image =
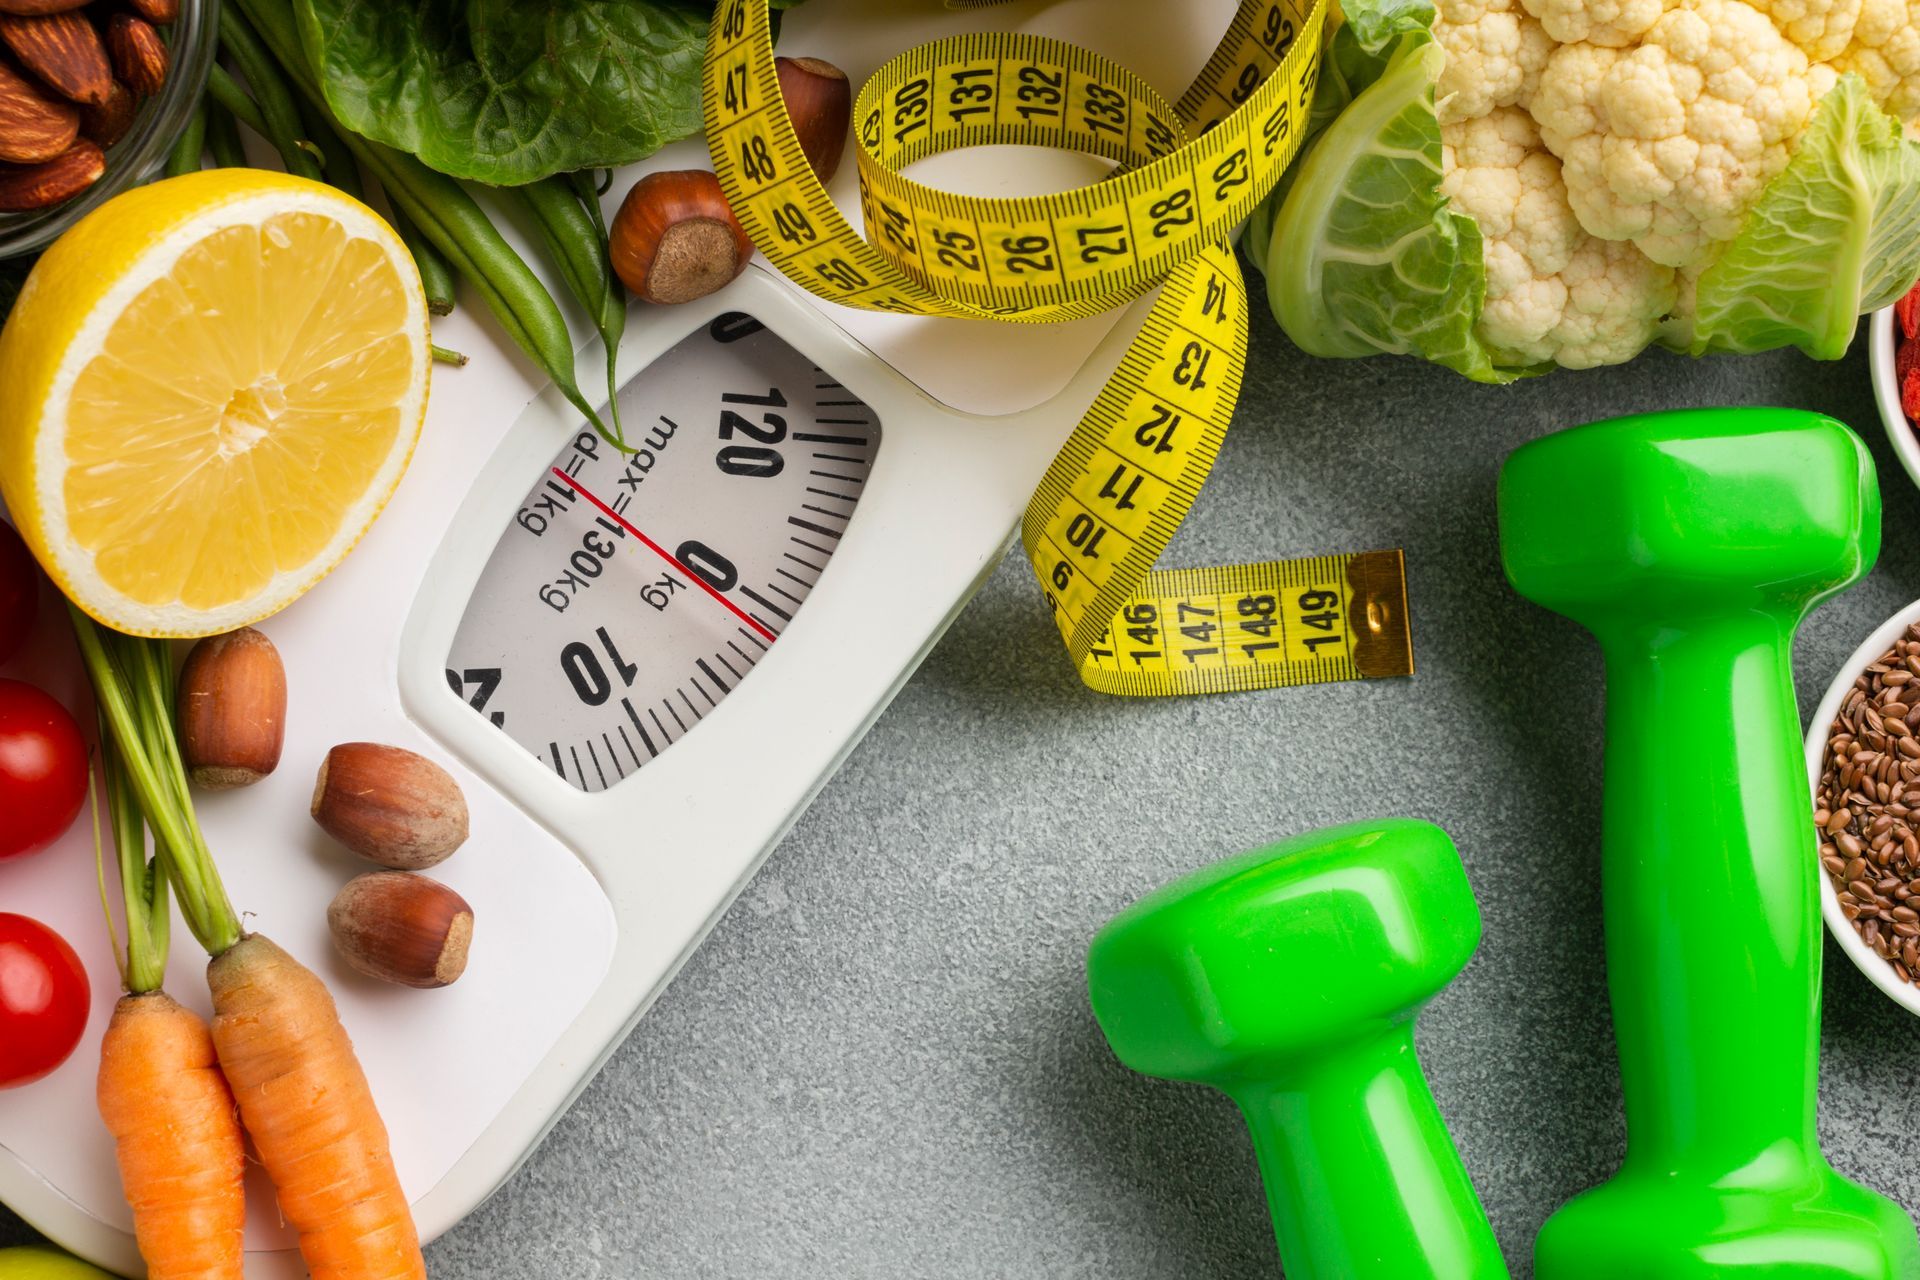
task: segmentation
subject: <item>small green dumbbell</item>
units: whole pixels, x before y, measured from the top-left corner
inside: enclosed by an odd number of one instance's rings
[[[1491,1280],[1508,1274],[1485,1215],[1428,1089],[1413,1049],[1413,1024],[1420,1009],[1462,969],[1480,940],[1480,916],[1456,852],[1445,831],[1424,822],[1386,820],[1313,832],[1203,869],[1137,903],[1108,924],[1090,946],[1089,987],[1094,1012],[1121,1062],[1148,1075],[1213,1085],[1238,1103],[1251,1130],[1287,1275],[1292,1280]]]
[[[1539,1280],[1911,1280],[1920,1274],[1920,1248],[1912,1221],[1897,1205],[1836,1175],[1821,1155],[1815,1129],[1821,955],[1812,811],[1791,677],[1791,636],[1810,606],[1862,576],[1878,552],[1879,506],[1871,457],[1846,427],[1813,413],[1772,409],[1683,411],[1593,424],[1532,442],[1511,455],[1499,479],[1500,539],[1507,574],[1518,592],[1592,630],[1605,656],[1607,707],[1601,873],[1608,976],[1628,1130],[1627,1157],[1615,1177],[1564,1206],[1543,1228],[1534,1250]]]

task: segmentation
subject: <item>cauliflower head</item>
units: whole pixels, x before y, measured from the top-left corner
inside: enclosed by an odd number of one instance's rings
[[[1557,364],[1580,368],[1624,362],[1649,345],[1675,301],[1674,270],[1654,263],[1630,243],[1602,240],[1588,233],[1572,211],[1557,160],[1543,148],[1535,120],[1522,110],[1507,107],[1469,121],[1443,125],[1443,191],[1457,208],[1475,218],[1484,242],[1486,296],[1478,331],[1500,364],[1518,365]]]
[[[1481,117],[1499,107],[1528,106],[1555,45],[1540,21],[1512,0],[1440,0],[1433,28],[1434,36],[1447,55],[1436,89],[1436,108],[1442,124]]]
[[[1844,352],[1859,314],[1903,294],[1920,271],[1920,0],[1341,0],[1348,10],[1366,5],[1370,22],[1342,26],[1333,37],[1345,73],[1326,128],[1252,234],[1280,324],[1305,350],[1332,356],[1414,352],[1477,380],[1499,382],[1549,369],[1622,363],[1654,341],[1689,351],[1752,351],[1794,345],[1822,359]]]
[[[1895,118],[1911,126],[1920,121],[1920,0],[1865,0],[1849,42],[1831,63],[1837,72],[1856,72],[1864,79],[1873,98]]]
[[[1805,53],[1778,32],[1766,16],[1742,0],[1691,0],[1659,18],[1637,47],[1624,50],[1582,42],[1557,48],[1543,73],[1532,107],[1546,145],[1562,161],[1570,202],[1585,228],[1604,239],[1632,241],[1656,262],[1677,268],[1710,260],[1718,243],[1731,239],[1763,187],[1785,167],[1820,95],[1837,79],[1831,68],[1814,68]]]

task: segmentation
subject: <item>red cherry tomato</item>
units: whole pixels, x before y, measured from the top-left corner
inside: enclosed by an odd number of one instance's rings
[[[0,663],[5,663],[22,648],[33,627],[38,605],[40,571],[30,552],[12,525],[0,520]]]
[[[0,1090],[26,1084],[46,1076],[67,1059],[77,1045],[88,1021],[91,998],[90,984],[75,952],[57,933],[35,920],[18,914],[0,913]]]
[[[88,765],[86,747],[73,717],[53,697],[21,681],[0,678],[0,862],[38,852],[62,835],[77,817],[86,794]]]

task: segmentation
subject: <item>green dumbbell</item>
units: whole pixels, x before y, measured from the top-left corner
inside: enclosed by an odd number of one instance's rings
[[[1813,604],[1864,575],[1878,551],[1879,509],[1872,459],[1849,429],[1817,414],[1771,408],[1681,412],[1603,422],[1542,438],[1514,452],[1499,477],[1500,539],[1507,575],[1519,593],[1580,623],[1596,635],[1605,658],[1607,705],[1601,875],[1608,975],[1628,1133],[1627,1155],[1616,1176],[1565,1205],[1542,1229],[1534,1255],[1540,1280],[1702,1280],[1714,1278],[1909,1280],[1920,1275],[1920,1242],[1903,1209],[1834,1173],[1819,1150],[1815,1122],[1821,957],[1814,839],[1791,674],[1792,633]]]
[[[1441,829],[1419,821],[1387,820],[1314,832],[1208,867],[1146,898],[1110,922],[1093,941],[1089,956],[1089,989],[1095,1014],[1121,1062],[1148,1075],[1213,1085],[1239,1104],[1252,1133],[1287,1275],[1294,1280],[1494,1280],[1508,1275],[1491,1229],[1420,1071],[1412,1042],[1415,1015],[1466,964],[1481,936],[1478,911],[1454,846]]]

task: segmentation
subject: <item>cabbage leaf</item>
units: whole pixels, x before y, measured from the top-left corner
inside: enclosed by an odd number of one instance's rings
[[[1904,140],[1898,123],[1873,103],[1863,80],[1850,73],[1822,101],[1787,167],[1768,184],[1735,238],[1700,278],[1690,352],[1752,353],[1792,345],[1816,359],[1839,359],[1851,343],[1860,315],[1892,304],[1920,277],[1920,144]]]
[[[1476,221],[1453,210],[1441,190],[1441,138],[1433,93],[1444,55],[1430,34],[1434,13],[1430,0],[1379,0],[1345,5],[1345,20],[1331,41],[1314,113],[1316,121],[1332,116],[1267,209],[1248,225],[1245,248],[1265,275],[1274,315],[1295,344],[1313,355],[1351,357],[1385,353],[1418,355],[1482,382],[1504,383],[1537,370],[1502,366],[1474,333],[1487,288],[1483,247]]]

